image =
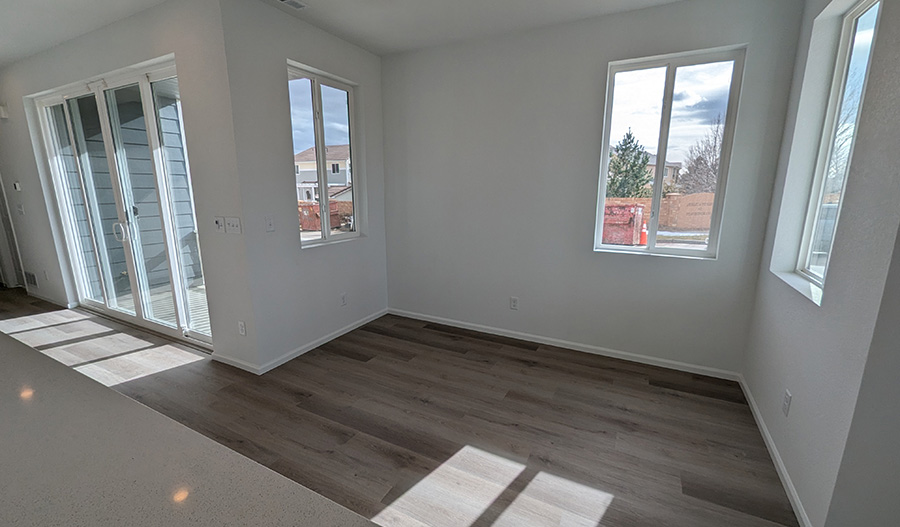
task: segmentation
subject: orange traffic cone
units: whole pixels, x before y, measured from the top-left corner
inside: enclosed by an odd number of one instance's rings
[[[648,231],[646,222],[643,222],[642,228],[640,234],[640,240],[639,245],[643,246],[647,245],[647,241]]]

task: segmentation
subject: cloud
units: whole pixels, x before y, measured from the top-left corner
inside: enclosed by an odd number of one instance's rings
[[[670,161],[684,161],[690,146],[705,136],[711,124],[720,116],[724,119],[727,107],[734,63],[728,61],[679,67],[676,72],[673,90],[673,104],[666,158]],[[666,68],[662,67],[616,73],[615,79],[610,144],[616,144],[629,128],[650,153],[655,154],[658,147],[660,124],[662,117],[662,99],[665,86]]]
[[[315,135],[313,123],[312,98],[310,81],[306,79],[296,79],[289,82],[289,92],[291,104],[291,110],[292,130],[294,153],[298,153],[315,146]],[[322,86],[322,105],[324,124],[325,143],[331,145],[348,144],[350,134],[347,93],[341,90],[327,86]]]

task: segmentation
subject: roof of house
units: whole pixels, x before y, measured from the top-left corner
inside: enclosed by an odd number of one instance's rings
[[[343,145],[334,145],[326,147],[326,161],[345,161],[350,158],[350,144],[345,144]],[[296,154],[294,157],[295,162],[311,162],[316,161],[316,147],[312,147]]]
[[[352,186],[333,186],[328,188],[329,197],[332,198],[336,197],[349,191],[352,189]]]

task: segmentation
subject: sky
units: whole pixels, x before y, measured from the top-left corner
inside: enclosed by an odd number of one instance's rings
[[[289,82],[294,154],[299,153],[315,145],[312,116],[312,110],[311,87],[309,79],[294,79]],[[347,93],[342,90],[322,85],[322,97],[324,120],[325,145],[334,145],[349,144],[349,116]]]
[[[684,162],[691,145],[702,139],[718,117],[725,119],[733,70],[733,61],[679,67],[676,71],[667,156],[667,161]],[[652,154],[657,154],[661,119],[662,101],[665,87],[666,67],[659,67],[616,73],[614,81],[614,88],[610,143],[614,146],[630,128],[640,143]]]

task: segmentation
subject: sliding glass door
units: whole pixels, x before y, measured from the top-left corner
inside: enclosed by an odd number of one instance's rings
[[[44,127],[71,259],[82,303],[168,334],[212,342],[193,202],[189,165],[184,140],[178,84],[174,76],[157,75],[160,79],[145,74],[115,86],[93,84],[85,93],[69,95],[43,104]]]

